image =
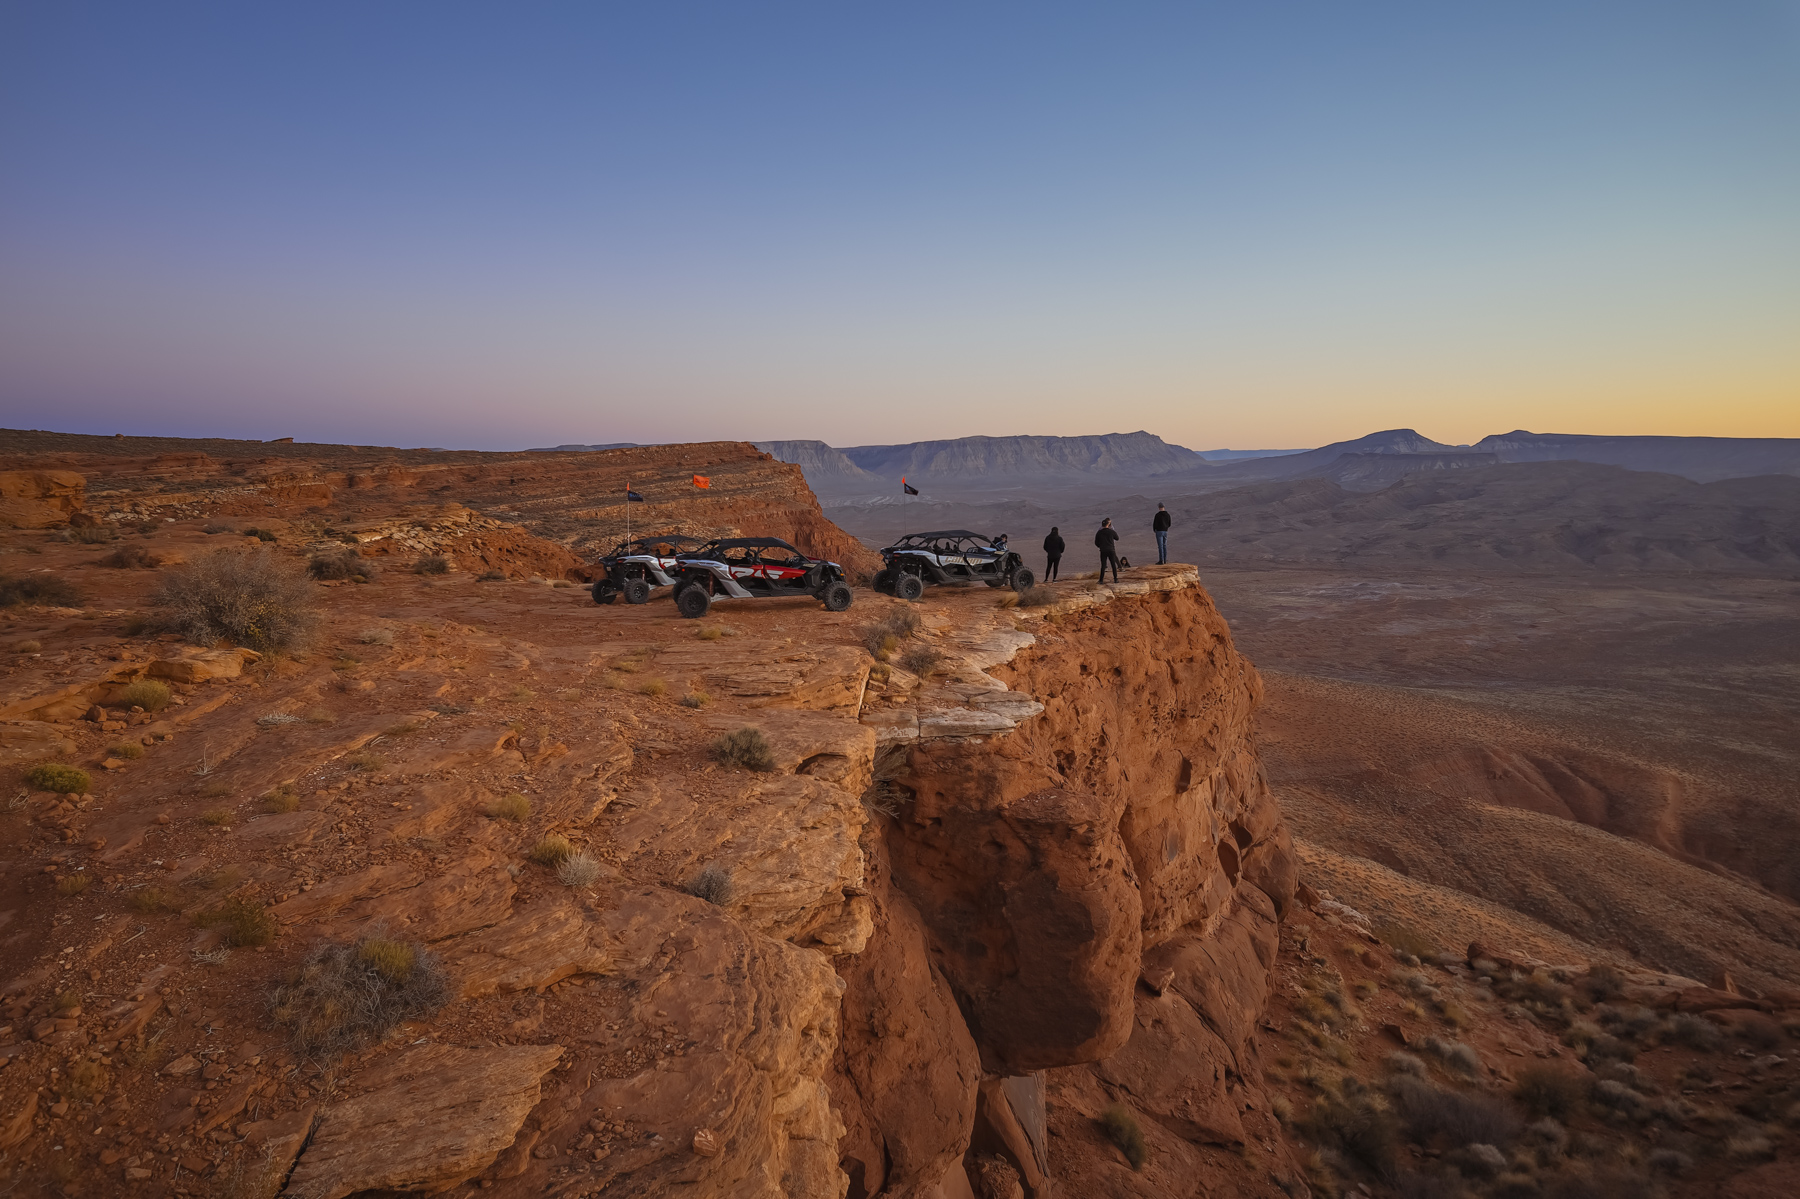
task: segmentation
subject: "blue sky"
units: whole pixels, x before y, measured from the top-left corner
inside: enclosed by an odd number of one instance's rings
[[[1800,436],[1800,3],[1104,5],[23,4],[0,0],[0,418],[15,427],[508,448],[569,442],[818,437],[839,445],[973,434],[1074,434],[1145,428],[1195,448],[1308,445],[1401,425],[1456,443],[1504,430]]]

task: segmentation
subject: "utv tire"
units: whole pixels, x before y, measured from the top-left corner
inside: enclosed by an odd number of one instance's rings
[[[618,594],[610,582],[603,581],[595,583],[591,589],[593,601],[599,605],[609,605],[614,602]]]
[[[650,583],[641,578],[633,578],[626,581],[623,588],[623,595],[628,603],[636,605],[647,603],[650,599],[651,591]]]
[[[878,592],[891,594],[893,589],[894,577],[891,571],[884,569],[875,574],[871,582],[872,588]]]
[[[681,616],[692,619],[702,618],[708,611],[711,603],[711,597],[702,585],[690,584],[677,591],[675,598],[676,605]]]
[[[924,581],[917,575],[903,571],[896,577],[894,585],[894,593],[899,599],[910,602],[917,601],[924,593]]]
[[[1011,579],[1012,588],[1017,592],[1023,592],[1031,588],[1035,582],[1035,576],[1029,569],[1021,568],[1014,572]]]
[[[826,609],[833,612],[840,612],[849,608],[854,600],[852,590],[847,583],[839,581],[829,585],[824,589],[821,598]]]

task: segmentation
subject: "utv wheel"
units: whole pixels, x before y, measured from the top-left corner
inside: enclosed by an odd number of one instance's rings
[[[840,581],[828,585],[823,592],[821,597],[826,609],[833,612],[840,612],[849,608],[853,601],[853,593],[849,585]]]
[[[601,605],[608,605],[613,603],[617,597],[617,593],[608,582],[598,582],[593,585],[591,592],[594,603]]]
[[[1013,589],[1018,592],[1023,592],[1032,587],[1035,582],[1035,575],[1028,569],[1021,568],[1014,572],[1011,582]]]
[[[892,572],[884,568],[875,574],[871,582],[872,588],[878,592],[891,593],[894,580]]]
[[[679,612],[684,618],[697,619],[704,616],[710,608],[711,597],[701,585],[691,584],[676,592],[675,602]]]
[[[922,596],[924,589],[924,582],[918,575],[907,573],[902,573],[897,576],[894,585],[894,594],[902,600],[910,602],[916,601]]]
[[[628,603],[636,605],[648,602],[651,594],[651,587],[646,580],[639,578],[634,578],[626,581],[623,590],[624,597]]]

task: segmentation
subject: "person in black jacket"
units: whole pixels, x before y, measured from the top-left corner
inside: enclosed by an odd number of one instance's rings
[[[1105,518],[1093,541],[1101,553],[1100,581],[1104,582],[1108,562],[1112,566],[1114,582],[1119,581],[1119,561],[1115,550],[1119,535],[1113,528],[1110,518]]]
[[[1047,559],[1044,577],[1045,582],[1056,579],[1061,556],[1065,548],[1065,541],[1060,537],[1057,527],[1053,527],[1048,536],[1044,539],[1043,546]]]
[[[1158,547],[1158,564],[1167,564],[1167,548],[1168,532],[1172,524],[1172,520],[1164,505],[1159,503],[1157,512],[1153,520],[1153,530],[1155,534]]]

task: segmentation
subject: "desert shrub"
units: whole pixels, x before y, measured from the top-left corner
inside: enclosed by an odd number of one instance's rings
[[[1035,584],[1018,594],[1018,606],[1029,607],[1045,606],[1055,600],[1055,591],[1048,586]]]
[[[761,729],[746,727],[723,735],[716,739],[711,748],[712,756],[721,763],[756,771],[766,771],[772,769],[774,762],[772,750]]]
[[[303,644],[316,624],[312,586],[301,573],[266,550],[252,553],[221,550],[164,573],[155,602],[162,611],[160,625],[200,645],[214,645],[224,638],[256,650],[280,650]]]
[[[1591,967],[1587,974],[1576,982],[1575,989],[1588,1003],[1601,1003],[1616,998],[1623,993],[1625,982],[1623,975],[1616,969],[1606,964],[1599,964]]]
[[[208,535],[227,534],[236,532],[235,527],[228,524],[213,522],[203,526],[202,532]]]
[[[490,817],[518,822],[528,817],[531,811],[531,804],[528,798],[522,794],[514,792],[506,795],[491,802],[487,807],[486,812]]]
[[[722,639],[724,635],[722,628],[715,626],[706,626],[697,630],[696,638],[705,641],[714,641]]]
[[[375,567],[354,549],[338,551],[316,555],[308,561],[307,572],[315,579],[326,581],[336,580],[371,581],[375,573]]]
[[[114,539],[114,530],[104,525],[96,524],[87,525],[71,525],[62,532],[63,539],[69,542],[79,544],[99,544],[109,542]]]
[[[147,886],[132,893],[129,900],[129,906],[138,913],[147,915],[168,913],[180,910],[183,905],[179,895],[164,888],[153,886]]]
[[[441,555],[428,555],[417,560],[413,567],[414,573],[421,575],[442,575],[448,573],[450,566],[449,560]]]
[[[1108,1139],[1123,1152],[1134,1171],[1140,1171],[1148,1160],[1148,1148],[1140,1125],[1135,1117],[1124,1105],[1115,1103],[1104,1110],[1100,1118],[1101,1127]]]
[[[679,702],[685,707],[696,709],[704,707],[709,702],[711,697],[703,691],[693,691],[682,696]]]
[[[1448,1041],[1435,1037],[1424,1037],[1420,1043],[1420,1048],[1439,1059],[1448,1070],[1470,1077],[1478,1077],[1483,1065],[1478,1052],[1466,1044],[1456,1041]]]
[[[686,893],[709,903],[722,906],[730,900],[733,888],[729,873],[718,866],[708,865],[695,874],[682,888]]]
[[[14,651],[23,654],[35,654],[42,650],[42,643],[35,639],[29,639],[17,643],[12,647]]]
[[[371,626],[360,633],[358,639],[362,644],[371,645],[391,646],[394,642],[393,631],[389,628],[378,626]]]
[[[506,577],[504,573],[498,570],[489,570],[478,575],[476,581],[480,582],[505,581]]]
[[[1603,1034],[1591,1039],[1587,1045],[1583,1054],[1583,1059],[1592,1066],[1607,1061],[1617,1061],[1630,1062],[1635,1061],[1637,1050],[1626,1041],[1610,1034]]]
[[[1395,1113],[1411,1139],[1423,1145],[1438,1142],[1449,1149],[1476,1143],[1506,1147],[1519,1135],[1521,1121],[1504,1103],[1484,1093],[1451,1090],[1408,1075],[1394,1075],[1387,1082],[1387,1091]]]
[[[1692,1168],[1693,1160],[1686,1154],[1674,1149],[1657,1149],[1648,1156],[1646,1164],[1655,1172],[1673,1177],[1678,1177],[1686,1173]]]
[[[444,971],[436,956],[415,943],[370,937],[351,944],[322,944],[271,994],[270,1011],[277,1024],[289,1029],[297,1050],[330,1059],[378,1041],[406,1020],[428,1015],[442,1007],[449,997]]]
[[[272,790],[262,797],[262,806],[268,813],[279,814],[296,811],[300,805],[300,797],[290,788],[284,785]]]
[[[541,838],[528,853],[529,859],[538,864],[550,867],[559,866],[574,855],[575,848],[568,838],[560,834],[551,833]]]
[[[25,774],[25,781],[33,790],[69,794],[86,794],[91,786],[91,779],[87,771],[57,763],[41,763],[30,768]]]
[[[161,564],[161,556],[152,553],[141,545],[129,544],[120,547],[111,553],[101,558],[99,564],[105,567],[119,569],[153,569]]]
[[[1565,1123],[1579,1108],[1585,1089],[1583,1080],[1571,1071],[1546,1064],[1534,1064],[1523,1068],[1512,1096],[1533,1119],[1551,1118]]]
[[[167,684],[155,679],[140,679],[128,685],[119,693],[117,702],[126,707],[141,707],[147,712],[158,712],[168,705],[173,694]]]
[[[1423,960],[1428,959],[1438,952],[1438,946],[1428,938],[1406,925],[1394,922],[1378,922],[1371,929],[1379,939],[1397,952]]]
[[[250,527],[242,531],[242,536],[254,537],[259,541],[265,543],[276,543],[279,536],[271,530]]]
[[[1735,1032],[1756,1048],[1765,1051],[1772,1050],[1781,1044],[1784,1038],[1784,1032],[1780,1024],[1766,1015],[1754,1012],[1746,1012],[1736,1023]]]
[[[878,626],[868,626],[864,631],[864,642],[869,653],[879,662],[886,663],[898,647],[898,639],[890,632]]]
[[[666,682],[659,678],[647,678],[640,683],[637,689],[639,693],[649,697],[660,697],[666,694],[668,689]]]
[[[567,887],[582,887],[591,886],[600,877],[600,863],[589,854],[579,853],[568,857],[556,866],[557,880]]]
[[[118,743],[110,747],[107,752],[111,757],[127,760],[134,760],[142,758],[146,751],[141,743],[127,741]]]
[[[943,661],[944,654],[935,647],[922,644],[915,644],[907,648],[900,656],[899,663],[902,668],[922,678],[928,677],[935,673]]]
[[[1423,1060],[1412,1054],[1397,1051],[1388,1055],[1386,1062],[1388,1069],[1395,1074],[1405,1074],[1421,1078],[1428,1077],[1428,1068]]]
[[[82,894],[92,885],[93,877],[83,871],[63,876],[58,880],[56,889],[58,894],[66,897],[70,897]]]
[[[233,896],[214,908],[203,911],[194,919],[201,927],[222,928],[228,944],[238,947],[265,945],[273,941],[277,931],[275,918],[264,905],[256,901]]]
[[[1717,1024],[1700,1016],[1687,1013],[1681,1013],[1674,1016],[1669,1022],[1667,1030],[1670,1037],[1682,1045],[1700,1052],[1715,1052],[1722,1046],[1724,1039],[1722,1032]]]
[[[31,605],[62,607],[80,607],[82,602],[81,595],[74,585],[54,575],[32,574],[23,576],[0,575],[0,607]]]
[[[380,755],[366,751],[348,755],[344,760],[347,766],[352,770],[368,773],[379,772],[385,765],[385,761]]]
[[[1341,1150],[1382,1177],[1392,1176],[1398,1141],[1397,1120],[1380,1096],[1366,1090],[1353,1078],[1347,1078],[1341,1094],[1326,1090],[1315,1099],[1307,1116],[1298,1126],[1315,1143]]]

